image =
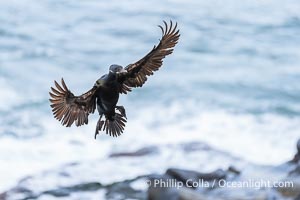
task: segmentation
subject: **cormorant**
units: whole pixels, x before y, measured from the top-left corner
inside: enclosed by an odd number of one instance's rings
[[[51,105],[54,117],[62,123],[62,125],[69,127],[75,122],[76,126],[80,126],[88,123],[88,115],[94,112],[97,107],[100,117],[97,123],[95,134],[95,139],[100,130],[104,131],[111,136],[117,137],[123,133],[127,117],[123,106],[116,106],[121,93],[126,94],[131,91],[132,88],[141,87],[146,81],[148,76],[153,75],[153,72],[158,70],[163,65],[163,58],[172,53],[174,48],[178,41],[180,36],[179,31],[177,28],[177,22],[174,27],[171,20],[169,25],[164,21],[164,27],[159,25],[162,32],[162,36],[158,45],[153,48],[148,54],[138,61],[123,68],[122,66],[114,64],[110,66],[108,74],[103,75],[94,85],[89,91],[79,96],[75,96],[67,87],[63,79],[61,79],[61,85],[54,81],[56,88],[51,87],[50,98]],[[101,120],[104,115],[105,120]]]

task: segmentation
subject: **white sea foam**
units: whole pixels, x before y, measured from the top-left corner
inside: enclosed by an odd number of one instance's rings
[[[129,118],[125,132],[120,138],[114,139],[104,134],[100,134],[97,140],[93,140],[94,126],[97,120],[92,120],[88,126],[77,128],[73,127],[68,129],[59,125],[56,121],[51,118],[45,118],[43,125],[45,131],[44,136],[35,139],[21,140],[16,140],[10,137],[2,138],[0,142],[0,151],[6,153],[2,155],[2,164],[0,169],[1,179],[10,181],[2,182],[1,188],[11,186],[18,179],[29,174],[34,174],[40,171],[57,167],[65,163],[74,162],[84,163],[99,159],[105,161],[110,153],[115,152],[125,152],[132,151],[147,146],[160,146],[177,145],[189,142],[204,142],[212,146],[216,149],[228,152],[233,155],[257,164],[279,164],[290,159],[295,151],[295,142],[298,136],[298,133],[296,128],[299,123],[299,119],[288,118],[274,115],[265,115],[258,117],[253,117],[252,115],[223,112],[210,110],[194,113],[193,108],[188,112],[176,103],[173,103],[166,107],[158,107],[146,108],[142,111],[136,113],[134,118]],[[181,163],[182,156],[167,157],[160,162],[173,163]],[[129,166],[122,165],[122,160],[121,163],[112,163],[111,169],[115,165],[124,167],[124,173],[128,174],[127,170]],[[112,173],[108,172],[103,174],[102,181],[106,175],[108,181],[112,181],[113,177]],[[210,159],[198,157],[196,158],[198,163],[210,161]],[[151,157],[152,163],[157,163],[156,157]],[[139,166],[134,170],[134,174],[139,174]],[[99,171],[103,171],[105,167],[100,165]],[[289,140],[282,140],[282,138],[289,138]],[[158,168],[164,169],[160,164]],[[115,176],[120,178],[119,173]],[[167,147],[165,151],[170,151]],[[127,160],[124,165],[128,165]]]

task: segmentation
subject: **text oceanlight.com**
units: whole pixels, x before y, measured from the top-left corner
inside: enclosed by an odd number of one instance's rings
[[[208,181],[201,179],[197,180],[197,181],[193,179],[189,179],[185,182],[179,181],[175,179],[154,179],[151,181],[147,181],[147,185],[154,187],[162,187],[162,188],[166,187],[179,188],[183,187],[194,188],[212,188],[216,187],[225,188],[252,188],[256,189],[265,188],[281,188],[294,187],[294,183],[291,181],[278,181],[262,180],[264,179],[258,180],[254,180],[250,179],[241,181],[230,181],[223,179],[218,180]]]

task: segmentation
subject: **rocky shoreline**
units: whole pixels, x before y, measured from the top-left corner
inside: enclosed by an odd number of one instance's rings
[[[297,152],[293,159],[279,166],[261,166],[249,163],[238,158],[233,158],[225,152],[217,151],[202,143],[191,143],[179,145],[181,150],[182,155],[191,153],[198,154],[205,152],[213,156],[237,161],[225,168],[218,168],[209,172],[200,170],[202,169],[195,170],[180,168],[167,168],[164,173],[146,174],[139,173],[117,181],[111,182],[102,182],[100,177],[93,176],[93,172],[88,172],[91,177],[84,180],[78,180],[78,172],[86,171],[81,163],[71,163],[57,170],[50,171],[37,175],[24,178],[13,188],[0,194],[0,200],[11,200],[16,199],[20,200],[39,199],[119,199],[180,200],[233,200],[244,199],[254,200],[283,199],[300,200],[300,139],[297,144]],[[163,147],[158,147],[153,146],[142,148],[133,152],[115,152],[108,156],[108,162],[122,162],[130,165],[130,159],[135,159],[135,162],[144,161],[145,157],[159,157],[163,152]],[[89,163],[88,168],[97,167],[99,165],[95,163]],[[49,180],[55,180],[55,183],[49,184]]]

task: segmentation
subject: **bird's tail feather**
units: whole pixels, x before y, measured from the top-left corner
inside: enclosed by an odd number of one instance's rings
[[[98,133],[99,135],[99,131],[104,131],[111,136],[116,137],[120,136],[123,132],[125,127],[125,123],[127,122],[126,117],[120,113],[115,112],[115,118],[113,121],[108,119],[103,120],[99,119],[96,127],[95,136],[95,140]]]

